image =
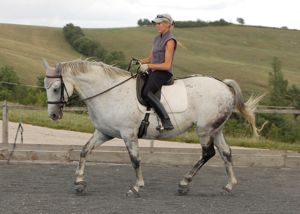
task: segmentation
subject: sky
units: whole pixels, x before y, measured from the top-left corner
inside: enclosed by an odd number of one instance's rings
[[[237,17],[243,18],[246,25],[254,25],[274,27],[287,27],[291,29],[300,29],[300,0],[179,0],[84,0],[0,0],[0,23],[7,23],[33,25],[57,27],[62,27],[69,22],[84,28],[103,28],[132,27],[137,26],[138,19],[145,18],[152,20],[157,14],[168,13],[172,16],[175,21],[197,20],[198,19],[205,21],[214,21],[222,18],[229,22],[236,23]]]

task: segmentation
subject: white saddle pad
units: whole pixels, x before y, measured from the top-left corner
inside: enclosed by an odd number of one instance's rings
[[[181,80],[176,80],[173,85],[168,86],[164,86],[162,87],[161,100],[160,100],[163,105],[168,113],[179,113],[184,112],[187,108],[188,104],[187,97],[187,91],[184,82]],[[140,104],[137,99],[138,105],[138,107],[141,112],[146,112],[146,107]]]

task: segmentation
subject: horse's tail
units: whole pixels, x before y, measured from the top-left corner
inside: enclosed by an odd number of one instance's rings
[[[231,79],[226,79],[222,81],[227,85],[234,91],[235,99],[235,106],[242,115],[251,125],[253,132],[253,137],[259,137],[258,131],[259,132],[260,132],[265,124],[263,125],[261,129],[256,128],[256,124],[255,111],[257,107],[259,102],[265,95],[265,94],[255,97],[251,96],[248,100],[248,101],[244,103],[242,94],[241,89],[238,83],[235,81]]]

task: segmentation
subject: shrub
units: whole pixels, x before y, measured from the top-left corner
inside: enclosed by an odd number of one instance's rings
[[[291,117],[293,116],[287,116],[275,114],[257,114],[256,117],[258,126],[262,124],[266,121],[268,121],[268,123],[261,132],[260,135],[265,138],[268,139],[283,142],[296,143],[300,143],[300,121]],[[244,136],[251,137],[252,133],[250,125],[238,114],[235,112],[227,122],[224,130],[225,134],[230,136],[237,137],[246,137]]]
[[[113,64],[117,65],[122,68],[126,67],[124,52],[118,51],[109,52],[102,47],[101,44],[97,43],[86,37],[80,27],[76,26],[75,26],[71,23],[66,25],[63,29],[64,35],[66,39],[71,45],[74,49],[85,56],[95,58],[108,64]]]
[[[0,81],[2,82],[6,82],[8,83],[2,84],[1,83],[0,94],[0,100],[7,100],[11,102],[15,102],[26,105],[46,105],[46,97],[45,90],[40,88],[32,88],[21,85],[15,71],[14,71],[13,67],[5,66],[0,68]],[[39,86],[43,86],[43,81],[44,77],[39,76],[37,80]]]

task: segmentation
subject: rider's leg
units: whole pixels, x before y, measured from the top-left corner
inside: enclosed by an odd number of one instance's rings
[[[170,120],[169,116],[160,101],[152,92],[148,92],[146,100],[154,109],[156,113],[157,113],[161,120],[163,128],[167,130],[170,130],[174,128]]]
[[[174,128],[166,111],[162,104],[161,104],[159,99],[154,95],[159,89],[161,89],[162,85],[169,80],[172,76],[173,75],[168,72],[160,71],[153,71],[155,72],[150,72],[150,73],[144,87],[142,94],[142,96],[147,103],[153,108],[160,118],[163,126],[165,130],[170,130]]]

